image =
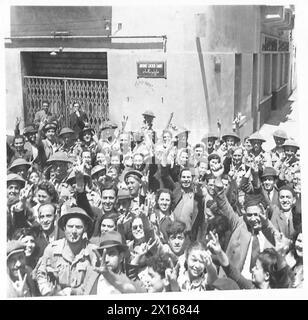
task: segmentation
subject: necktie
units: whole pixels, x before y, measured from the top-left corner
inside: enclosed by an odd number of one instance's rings
[[[260,247],[259,240],[256,234],[253,234],[252,237],[252,248],[251,255],[250,270],[250,272],[255,265],[257,258],[257,257],[260,252]]]

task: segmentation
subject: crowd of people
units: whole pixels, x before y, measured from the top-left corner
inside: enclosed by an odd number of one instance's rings
[[[43,101],[41,110],[36,113],[33,124],[27,124],[20,133],[20,118],[16,119],[14,136],[7,140],[7,297],[20,297],[87,295],[101,295],[111,293],[130,293],[289,288],[301,288],[303,284],[303,258],[301,204],[300,146],[282,130],[273,131],[275,147],[267,152],[261,147],[266,140],[257,132],[241,140],[237,132],[209,132],[195,145],[189,145],[190,130],[178,128],[170,122],[160,133],[155,130],[155,114],[148,110],[142,114],[144,121],[134,133],[126,129],[127,116],[120,125],[105,120],[98,131],[92,128],[78,101],[74,102],[68,126],[61,128],[59,118],[49,112],[49,101]]]

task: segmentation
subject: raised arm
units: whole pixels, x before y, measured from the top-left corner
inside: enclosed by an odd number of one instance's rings
[[[240,222],[239,216],[235,213],[232,207],[228,201],[224,190],[223,184],[220,178],[215,179],[215,192],[213,197],[216,202],[220,213],[225,216],[228,220],[231,228],[231,230],[236,230],[235,229],[238,225]]]

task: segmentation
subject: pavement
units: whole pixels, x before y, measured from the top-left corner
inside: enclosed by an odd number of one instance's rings
[[[289,138],[292,138],[299,143],[300,139],[300,116],[298,106],[296,99],[296,91],[294,91],[288,99],[284,106],[278,110],[272,111],[270,118],[260,127],[259,133],[267,140],[263,145],[263,147],[266,151],[272,149],[275,145],[274,140],[272,135],[275,130],[279,129],[284,130]]]

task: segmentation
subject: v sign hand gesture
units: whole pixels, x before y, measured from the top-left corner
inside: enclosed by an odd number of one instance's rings
[[[27,275],[26,273],[24,276],[23,278],[19,269],[18,272],[18,280],[13,283],[13,286],[18,297],[25,297],[26,293],[26,289],[27,287],[26,283]]]
[[[178,272],[178,271],[174,265],[174,264],[171,258],[169,256],[169,262],[170,268],[167,268],[165,271],[165,278],[168,282],[171,287],[171,291],[179,291],[179,286],[177,282]]]
[[[211,252],[217,255],[221,253],[222,249],[220,245],[218,235],[213,233],[211,230],[209,233],[209,241],[207,245],[208,249],[210,249]]]
[[[215,254],[219,262],[222,266],[228,266],[229,264],[229,260],[227,256],[220,246],[218,235],[213,233],[211,230],[209,234],[209,239],[210,239],[207,245],[208,249],[214,254]]]

